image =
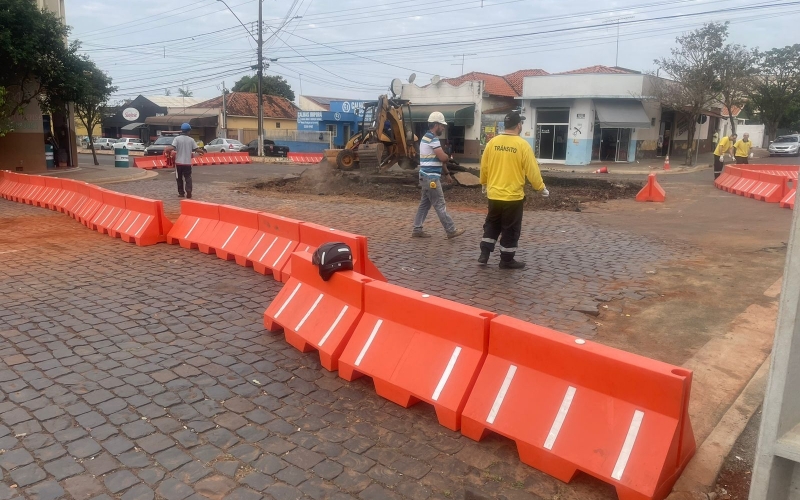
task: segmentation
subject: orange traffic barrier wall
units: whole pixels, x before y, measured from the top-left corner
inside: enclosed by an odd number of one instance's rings
[[[216,226],[219,220],[219,205],[191,200],[181,200],[181,214],[167,235],[167,244],[179,244],[182,248],[197,249],[206,254],[214,253],[214,248],[211,246]]]
[[[322,244],[330,242],[341,242],[347,244],[351,249],[353,257],[354,271],[380,281],[388,281],[369,259],[368,254],[368,246],[366,237],[312,223],[303,222],[300,228],[299,250],[313,252]],[[291,275],[291,262],[286,269],[286,273]]]
[[[505,316],[499,316],[491,321],[488,355],[463,413],[462,434],[479,441],[489,430],[516,441],[521,461],[568,483],[579,470],[614,485],[621,500],[662,499],[666,497],[696,448],[688,413],[692,372],[684,369],[594,343]]]
[[[10,200],[37,205],[67,214],[91,229],[141,246],[154,244],[165,240],[172,223],[164,215],[162,202],[114,192],[78,181],[0,171],[0,196]]]
[[[361,318],[364,305],[364,284],[370,282],[369,278],[353,271],[334,272],[329,281],[325,281],[320,277],[318,267],[312,264],[311,254],[304,252],[296,252],[291,257],[293,274],[281,291],[271,303],[264,315],[264,326],[271,331],[283,330],[287,342],[302,352],[318,350],[322,366],[331,371],[339,370],[339,359],[357,324]]]
[[[324,153],[293,153],[289,152],[287,156],[290,161],[297,163],[306,163],[313,164],[318,163],[324,159]]]
[[[222,153],[207,153],[202,156],[192,158],[192,166],[218,165],[233,164],[247,164],[251,163],[251,158],[247,152],[226,152]],[[170,165],[165,155],[158,156],[146,156],[134,158],[134,166],[141,169],[157,169],[174,168],[174,165]]]
[[[741,177],[741,169],[735,167],[729,166],[725,166],[723,171],[721,175],[715,180],[715,186],[718,188],[729,192],[732,185],[736,183]]]
[[[752,170],[742,169],[741,174],[741,179],[732,186],[731,191],[732,192],[738,195],[747,197],[752,189],[758,184],[759,172]]]
[[[665,202],[665,191],[657,182],[655,173],[649,173],[647,183],[637,195],[636,197],[636,201],[643,202]]]
[[[252,241],[253,245],[245,256],[247,262],[250,262],[255,271],[265,275],[272,274],[276,280],[284,282],[288,281],[288,272],[283,269],[289,261],[292,253],[298,248],[299,243],[301,222],[296,220],[265,213],[259,213],[258,217],[259,225],[259,231]]]
[[[250,243],[258,231],[258,211],[223,205],[219,205],[220,218],[216,228],[216,233],[212,242],[217,256],[224,260],[235,260],[238,255],[242,259],[250,248]],[[246,258],[245,263],[239,265],[246,265]]]
[[[779,203],[788,191],[788,178],[782,175],[778,175],[771,173],[758,172],[758,184],[748,192],[751,198],[770,203]]]
[[[780,202],[780,206],[783,208],[788,208],[793,209],[795,203],[796,189],[791,189],[784,197]]]
[[[440,423],[453,431],[461,427],[461,414],[487,352],[489,321],[496,314],[378,281],[364,284],[364,313],[339,360],[339,375],[346,380],[352,380],[362,375],[372,376],[377,394],[404,407],[423,401],[433,405]]]

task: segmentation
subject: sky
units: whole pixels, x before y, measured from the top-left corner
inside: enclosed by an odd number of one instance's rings
[[[798,43],[796,28],[800,19],[800,0],[623,0],[604,2],[581,0],[263,0],[264,58],[273,60],[265,74],[284,76],[297,94],[359,100],[372,99],[387,91],[393,77],[406,82],[414,72],[418,86],[428,84],[433,76],[454,77],[464,73],[478,71],[502,75],[521,69],[539,68],[553,73],[595,65],[619,66],[639,71],[656,71],[655,58],[668,56],[677,36],[709,22],[730,22],[728,42],[764,50]],[[70,40],[80,40],[82,51],[111,76],[118,89],[111,103],[144,95],[164,95],[167,88],[176,96],[178,87],[188,87],[196,98],[214,98],[244,75],[253,74],[252,66],[256,64],[258,0],[226,0],[229,10],[222,0],[142,0],[114,3],[103,0],[65,0],[67,24],[71,26]]]

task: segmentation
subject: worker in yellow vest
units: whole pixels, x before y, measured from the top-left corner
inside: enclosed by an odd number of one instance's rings
[[[723,136],[718,143],[714,152],[714,178],[717,179],[721,175],[724,163],[724,155],[728,153],[731,157],[733,153],[733,146],[736,141],[737,136],[736,134],[732,134],[728,137]]]
[[[749,133],[744,133],[742,139],[738,140],[734,145],[734,151],[735,159],[737,164],[749,164],[749,158],[752,157],[751,149],[752,145],[751,141],[749,139]]]

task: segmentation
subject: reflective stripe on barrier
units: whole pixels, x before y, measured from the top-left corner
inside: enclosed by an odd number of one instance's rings
[[[118,219],[122,219],[126,213],[125,204],[125,195],[109,191],[101,188],[93,187],[92,189],[100,190],[102,198],[102,205],[90,220],[88,226],[102,234],[108,234],[115,238],[117,236],[110,231],[111,227],[116,225]]]
[[[750,191],[749,195],[754,199],[771,203],[778,203],[785,196],[787,189],[787,183],[788,179],[785,176],[768,173],[762,171],[758,173],[758,184]]]
[[[327,282],[320,277],[318,267],[312,264],[310,253],[298,252],[291,256],[293,273],[291,277],[264,313],[264,326],[271,331],[283,329],[287,342],[302,352],[318,350],[322,366],[331,371],[339,369],[339,358],[362,315],[364,286],[371,279],[352,271],[335,272]]]
[[[741,179],[732,186],[731,191],[732,192],[738,195],[748,197],[751,191],[758,185],[759,173],[755,171],[751,170],[742,169]]]
[[[77,220],[87,227],[90,227],[89,223],[94,215],[103,207],[102,192],[102,188],[90,185],[87,185],[88,189],[88,198],[86,203],[78,210],[77,215],[78,215]]]
[[[324,159],[324,153],[293,153],[291,152],[286,155],[292,162],[299,163],[306,163],[313,164],[318,163]]]
[[[62,182],[60,178],[45,177],[45,191],[44,195],[40,201],[40,206],[48,208],[52,210],[56,210],[56,201],[64,192],[62,188]]]
[[[130,195],[125,195],[125,209],[130,215],[132,220],[129,225],[127,220],[116,229],[121,239],[129,243],[134,243],[139,246],[146,246],[166,241],[166,236],[173,224],[165,217],[162,200],[153,200]]]
[[[490,320],[496,314],[378,281],[364,284],[364,313],[339,361],[339,375],[346,380],[352,380],[362,375],[372,376],[377,394],[406,408],[420,400],[433,404],[440,424],[457,431],[461,424],[461,413],[486,355]]]
[[[691,371],[580,339],[505,316],[491,320],[488,355],[463,413],[462,434],[478,441],[490,430],[515,441],[522,461],[565,482],[571,481],[578,469],[615,486],[620,499],[662,499],[667,496],[680,473],[694,453],[696,446],[688,415],[689,398],[692,376]]]

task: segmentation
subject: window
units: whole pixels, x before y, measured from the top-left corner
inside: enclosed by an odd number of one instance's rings
[[[537,123],[552,124],[569,124],[569,108],[537,108],[536,113],[537,119]]]
[[[653,117],[651,119],[651,126],[655,126],[656,124],[656,119],[657,118]]]
[[[331,137],[335,138],[336,136],[337,138],[337,126],[335,125],[327,125],[326,128],[329,133],[330,131]]]
[[[280,124],[281,126],[280,122],[276,122],[276,128],[280,128]]]

